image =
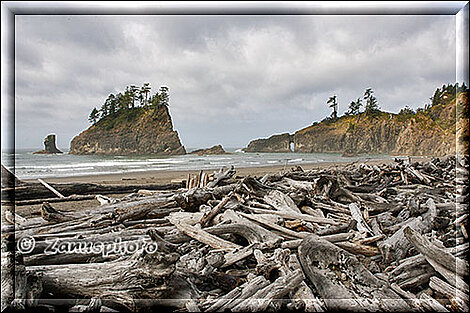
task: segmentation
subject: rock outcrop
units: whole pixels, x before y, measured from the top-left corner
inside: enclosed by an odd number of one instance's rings
[[[307,153],[316,152],[328,152],[343,153],[347,155],[362,154],[384,154],[407,155],[434,155],[439,156],[451,154],[455,154],[455,130],[441,128],[432,119],[422,116],[401,120],[397,116],[390,113],[381,113],[384,115],[377,118],[363,115],[345,118],[332,124],[322,123],[297,131],[294,135],[294,141],[295,151]]]
[[[227,153],[223,148],[221,145],[216,145],[212,147],[205,149],[198,149],[191,152],[190,154],[205,155],[220,155],[227,154]]]
[[[426,110],[421,110],[415,113],[403,112],[398,114],[383,112],[367,115],[363,113],[350,116],[343,116],[334,122],[326,120],[312,125],[296,132],[292,135],[286,134],[272,136],[266,139],[252,140],[244,151],[249,152],[289,152],[289,142],[293,142],[294,152],[305,153],[341,153],[346,156],[353,156],[359,154],[378,154],[434,156],[455,155],[456,151],[456,136],[468,139],[468,119],[459,116],[457,123],[458,133],[456,135],[456,102],[468,105],[467,93],[462,93],[456,100],[435,105]]]
[[[34,154],[47,154],[64,153],[56,147],[56,135],[52,134],[49,134],[44,140],[44,150],[42,150],[34,152]]]
[[[285,134],[274,135],[266,139],[258,139],[251,141],[247,147],[241,150],[247,152],[254,152],[277,153],[286,153],[291,152],[290,145],[293,140],[293,136],[287,133],[283,133]]]
[[[181,155],[186,153],[184,146],[181,143],[178,134],[173,128],[172,120],[167,107],[162,104],[153,109],[146,109],[142,107],[125,110],[109,115],[103,118],[77,136],[71,141],[70,154],[107,154],[114,155],[118,154],[129,155]]]

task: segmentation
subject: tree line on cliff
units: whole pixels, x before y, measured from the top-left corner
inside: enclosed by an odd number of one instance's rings
[[[117,112],[128,112],[137,107],[142,107],[146,109],[153,109],[160,105],[169,106],[169,89],[166,85],[161,86],[159,90],[152,95],[151,90],[150,83],[145,83],[140,88],[134,85],[126,86],[124,92],[120,92],[115,95],[111,93],[104,102],[99,110],[95,106],[92,110],[88,119],[92,124],[94,124],[101,119]]]
[[[414,114],[417,112],[428,112],[432,107],[444,102],[450,102],[456,99],[457,95],[462,92],[467,92],[468,88],[464,82],[461,86],[457,81],[457,83],[444,85],[440,88],[437,88],[433,95],[430,99],[430,103],[425,104],[424,108],[418,108],[416,112],[407,105],[399,111],[399,115],[405,115],[409,116]],[[380,112],[380,107],[372,89],[371,88],[367,88],[364,93],[363,97],[350,102],[348,109],[345,113],[346,116],[359,115],[357,114],[364,113],[367,115],[373,115]],[[337,96],[333,94],[326,103],[333,111],[330,116],[326,117],[323,121],[328,122],[335,122],[338,118],[338,105]],[[364,112],[360,111],[365,103]],[[461,113],[466,115],[467,111]]]

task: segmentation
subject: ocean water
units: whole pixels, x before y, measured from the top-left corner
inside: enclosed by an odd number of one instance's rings
[[[168,156],[157,156],[153,155],[143,156],[131,156],[73,155],[69,154],[39,155],[33,154],[33,150],[17,150],[13,153],[2,153],[2,162],[8,169],[12,170],[14,161],[14,172],[21,179],[30,179],[54,177],[66,177],[135,172],[152,171],[185,170],[200,170],[217,169],[232,165],[236,168],[281,165],[299,165],[311,163],[330,162],[342,162],[391,159],[386,155],[374,155],[355,157],[343,157],[339,154],[319,153],[244,153],[239,149],[225,149],[233,154],[221,155],[212,155],[200,156],[196,155]],[[191,151],[195,149],[187,149]]]

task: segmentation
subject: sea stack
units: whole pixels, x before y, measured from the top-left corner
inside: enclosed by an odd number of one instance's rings
[[[70,154],[80,154],[85,155],[90,154],[113,155],[181,155],[186,154],[185,148],[181,143],[177,132],[173,128],[171,117],[168,108],[164,105],[159,105],[154,108],[148,108],[140,107],[129,109],[119,111],[102,118],[80,134],[71,140]]]
[[[34,152],[34,154],[49,154],[64,153],[56,147],[56,135],[54,134],[49,134],[44,140],[44,150],[39,150],[41,151]]]
[[[228,154],[223,148],[221,145],[216,145],[212,147],[205,149],[199,149],[191,152],[190,154],[196,154],[200,156],[203,155],[219,155]]]

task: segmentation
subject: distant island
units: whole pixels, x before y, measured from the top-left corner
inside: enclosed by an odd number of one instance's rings
[[[419,108],[415,111],[406,106],[397,114],[381,111],[372,89],[367,89],[362,97],[350,103],[348,111],[342,116],[338,117],[337,112],[338,103],[335,94],[325,103],[333,110],[331,115],[320,122],[315,123],[292,134],[287,133],[275,135],[264,139],[258,139],[251,141],[243,151],[248,152],[276,152],[283,153],[288,152],[311,153],[341,153],[346,156],[351,156],[359,154],[389,154],[428,155],[437,156],[455,154],[456,149],[467,151],[468,147],[460,147],[468,141],[468,89],[465,84],[461,86],[457,83],[447,85],[437,88],[429,103],[423,108]],[[360,111],[364,103],[364,111]],[[456,143],[456,135],[459,139]]]
[[[169,88],[165,86],[160,87],[159,91],[152,95],[150,86],[147,82],[140,88],[133,85],[126,87],[124,92],[120,92],[116,95],[110,94],[99,110],[94,107],[90,114],[89,120],[92,124],[89,128],[71,140],[70,154],[106,154],[143,155],[147,154],[158,155],[182,155],[187,153],[180,141],[178,134],[174,129],[169,111]]]

